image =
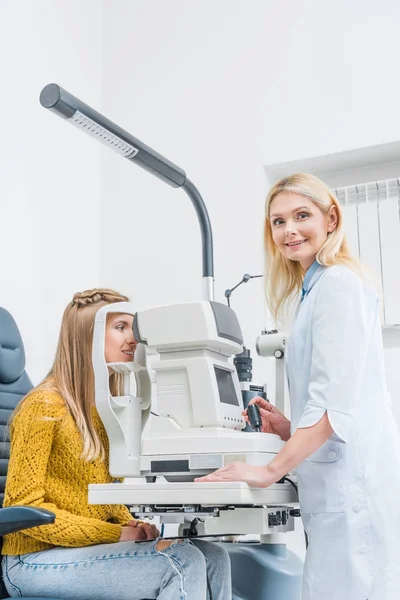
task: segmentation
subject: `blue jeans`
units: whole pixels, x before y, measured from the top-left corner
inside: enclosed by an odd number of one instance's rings
[[[77,600],[142,600],[146,599],[173,600],[232,600],[230,561],[228,553],[218,545],[203,540],[178,540],[162,551],[156,549],[157,540],[147,542],[137,543],[129,541],[75,548],[56,547],[45,551],[15,556],[3,556],[2,566],[5,585],[10,597],[31,596],[53,596],[60,599]]]

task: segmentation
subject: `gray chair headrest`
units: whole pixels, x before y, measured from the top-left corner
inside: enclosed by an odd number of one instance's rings
[[[23,374],[25,367],[25,354],[22,339],[19,330],[15,321],[8,311],[0,307],[0,383],[11,383],[17,380]]]

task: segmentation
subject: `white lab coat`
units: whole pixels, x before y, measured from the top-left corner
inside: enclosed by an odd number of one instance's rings
[[[307,294],[298,310],[288,342],[285,361],[290,393],[292,431],[316,424],[327,411],[334,434],[321,448],[297,468],[300,504],[303,523],[309,537],[309,546],[304,567],[303,600],[400,600],[400,438],[386,390],[378,297],[376,291],[346,266],[327,267],[319,266],[312,277]]]

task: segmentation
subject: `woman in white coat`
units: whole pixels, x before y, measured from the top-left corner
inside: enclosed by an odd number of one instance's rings
[[[285,359],[291,403],[291,422],[261,398],[254,400],[261,408],[264,433],[277,433],[287,442],[279,454],[264,468],[236,462],[196,481],[246,481],[250,486],[267,487],[295,468],[297,472],[301,513],[309,543],[304,570],[303,600],[397,600],[400,596],[400,439],[386,390],[378,295],[363,276],[359,263],[351,256],[345,237],[341,207],[329,189],[316,177],[306,174],[297,174],[281,180],[271,189],[266,200],[265,235],[267,300],[272,313],[277,320],[297,294],[300,301],[289,338]]]

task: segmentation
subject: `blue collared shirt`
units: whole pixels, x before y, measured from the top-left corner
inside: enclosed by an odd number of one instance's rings
[[[315,272],[318,268],[321,265],[315,260],[305,273],[302,289],[301,301],[301,303],[308,294],[310,290],[310,286],[311,280]]]

